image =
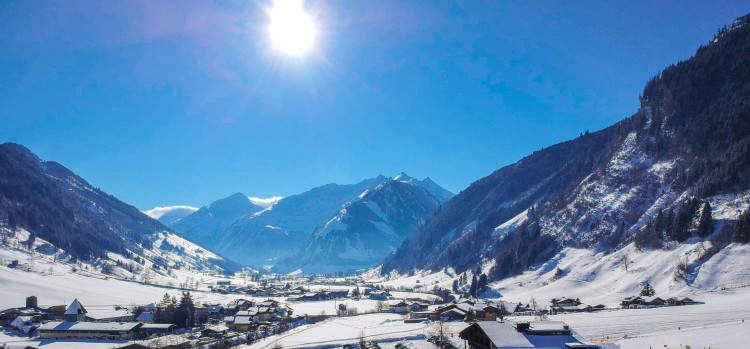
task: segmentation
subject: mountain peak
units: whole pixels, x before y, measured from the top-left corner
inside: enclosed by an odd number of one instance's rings
[[[411,182],[416,180],[414,178],[409,176],[404,172],[401,172],[391,178],[394,180],[404,182]]]
[[[264,208],[268,208],[274,205],[282,199],[285,197],[279,196],[272,196],[274,197],[263,198],[255,197],[251,197],[249,198],[250,202],[257,206],[263,207]]]

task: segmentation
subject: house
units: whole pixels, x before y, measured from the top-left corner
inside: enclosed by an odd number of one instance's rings
[[[347,298],[349,294],[349,290],[347,289],[344,289],[340,290],[331,290],[327,292],[327,298],[330,299],[338,299]]]
[[[117,322],[113,323],[79,322],[60,322],[56,321],[44,324],[39,327],[40,338],[45,339],[78,338],[104,337],[108,339],[127,340],[136,338],[140,332],[139,330],[144,324],[132,322],[128,323],[121,323]]]
[[[86,317],[87,311],[77,299],[74,299],[72,303],[69,305],[64,314],[65,322],[86,322]]]
[[[699,302],[687,297],[670,297],[665,301],[668,306],[681,306],[685,305],[704,304],[701,302]]]
[[[18,316],[15,320],[10,323],[10,327],[15,330],[24,334],[29,335],[38,328],[41,322],[41,317],[37,315],[35,316]]]
[[[255,305],[252,301],[241,298],[228,303],[224,307],[225,312],[228,314],[234,314],[239,311],[246,310]]]
[[[231,324],[227,324],[227,327],[235,331],[240,332],[247,332],[254,328],[257,321],[257,319],[254,320],[252,316],[236,316]]]
[[[550,302],[552,307],[563,306],[577,306],[583,303],[577,298],[575,299],[564,297],[560,297],[562,298],[553,298]]]
[[[621,307],[624,309],[642,309],[664,306],[668,303],[659,297],[654,296],[650,297],[633,296],[625,298],[621,302]]]
[[[624,309],[636,309],[643,304],[643,299],[639,296],[630,296],[632,297],[627,297],[621,300],[621,307]]]
[[[229,328],[226,326],[220,325],[216,325],[218,326],[211,326],[201,331],[201,337],[208,337],[217,338],[221,337],[228,332]]]
[[[644,302],[644,304],[648,306],[649,307],[656,307],[665,306],[666,303],[662,298],[654,296],[652,297],[645,297],[643,298]]]
[[[563,349],[600,349],[597,345],[584,344],[572,335],[571,330],[563,323],[554,321],[538,323],[502,323],[491,321],[482,321],[470,325],[459,333],[459,338],[466,340],[467,348],[474,349],[483,349],[530,348]]]
[[[373,300],[383,301],[387,301],[389,299],[390,295],[387,291],[372,291],[370,292],[369,293],[369,298]]]
[[[391,312],[398,313],[407,313],[407,309],[408,305],[405,301],[393,301],[388,303],[388,308]]]
[[[208,315],[209,319],[221,319],[226,313],[224,307],[218,304],[213,304],[215,305],[207,305],[206,307],[206,311]]]
[[[37,297],[33,296],[30,296],[26,298],[25,307],[12,308],[0,311],[0,326],[9,326],[18,316],[29,317],[31,316],[35,317],[39,317],[41,321],[52,321],[58,319],[62,319],[66,307],[64,305],[52,306],[48,308],[40,308],[38,305]]]
[[[475,320],[480,321],[496,321],[499,309],[491,303],[476,303],[472,308],[475,314]]]
[[[161,324],[145,323],[139,329],[142,334],[146,337],[153,335],[159,335],[159,336],[168,334],[172,333],[175,329],[177,325],[171,324]]]
[[[414,302],[410,302],[407,306],[407,311],[410,312],[417,312],[424,311],[428,309],[429,305],[425,303]]]

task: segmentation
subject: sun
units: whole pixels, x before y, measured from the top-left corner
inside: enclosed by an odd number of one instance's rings
[[[270,22],[269,32],[271,40],[275,48],[289,55],[300,56],[310,50],[313,46],[316,32],[314,24],[311,18],[304,10],[304,5],[303,0],[273,0],[273,7],[269,10]]]

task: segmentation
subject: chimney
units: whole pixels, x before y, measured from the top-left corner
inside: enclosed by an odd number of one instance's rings
[[[35,296],[30,296],[26,298],[26,308],[38,308],[38,304],[37,297]]]

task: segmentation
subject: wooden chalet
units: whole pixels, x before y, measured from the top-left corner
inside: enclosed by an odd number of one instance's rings
[[[573,336],[568,326],[561,322],[512,323],[489,321],[481,321],[472,324],[460,332],[459,337],[465,340],[466,348],[473,349],[498,349],[535,348],[558,349],[600,349],[597,345],[584,344]]]

